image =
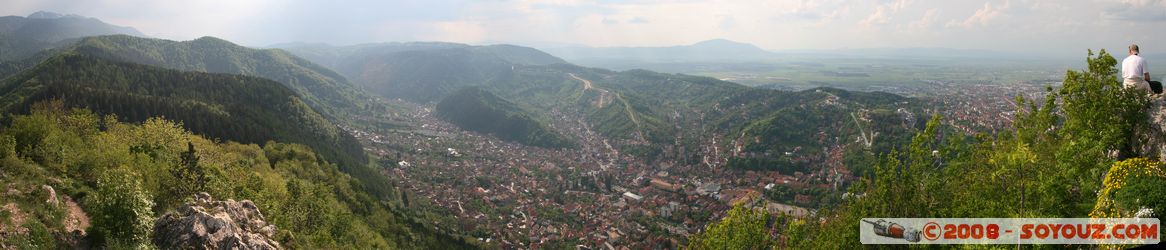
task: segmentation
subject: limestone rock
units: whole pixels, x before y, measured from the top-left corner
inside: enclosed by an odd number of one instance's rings
[[[47,203],[55,207],[59,204],[59,200],[58,199],[54,188],[48,185],[42,185],[42,187],[48,195],[46,202]]]
[[[1140,124],[1135,127],[1132,149],[1136,155],[1146,157],[1150,159],[1161,161],[1166,160],[1166,99],[1159,95],[1155,95],[1150,105],[1147,109],[1148,118],[1146,123]]]
[[[279,243],[272,238],[275,231],[275,227],[266,223],[264,217],[253,202],[248,200],[236,201],[229,199],[225,201],[216,201],[208,193],[200,193],[195,196],[195,200],[180,207],[175,211],[162,216],[155,221],[153,242],[162,249],[281,249]]]

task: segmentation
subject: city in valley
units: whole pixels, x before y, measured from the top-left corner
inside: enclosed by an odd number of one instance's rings
[[[421,105],[398,100],[377,100],[388,108],[382,115],[359,117],[367,129],[346,128],[366,145],[366,151],[397,162],[380,162],[384,173],[396,182],[411,206],[431,210],[448,217],[434,217],[434,226],[472,235],[483,241],[514,247],[536,247],[550,243],[580,245],[645,246],[681,246],[681,240],[721,217],[734,205],[759,206],[774,214],[807,219],[820,209],[835,206],[846,196],[846,186],[857,178],[842,160],[843,148],[861,146],[853,140],[839,140],[822,154],[797,156],[798,160],[810,163],[810,170],[790,172],[728,169],[723,162],[735,151],[723,145],[724,137],[699,135],[699,147],[668,146],[660,159],[649,161],[619,151],[613,145],[619,143],[643,143],[632,140],[610,140],[596,133],[578,113],[554,110],[553,128],[582,142],[579,149],[552,149],[528,146],[461,129],[434,116],[432,105]],[[917,96],[936,112],[950,119],[948,124],[967,134],[990,133],[1009,126],[1017,108],[1015,102],[1018,95],[1039,100],[1048,85],[1025,83],[958,83],[934,81],[925,84],[885,89]]]

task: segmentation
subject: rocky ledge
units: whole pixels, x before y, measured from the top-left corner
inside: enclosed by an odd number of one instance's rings
[[[276,226],[267,224],[264,217],[254,203],[248,200],[236,201],[229,199],[225,201],[216,201],[208,193],[200,193],[195,196],[195,201],[180,206],[176,211],[167,214],[155,220],[153,241],[160,249],[281,249],[279,243],[273,239]]]

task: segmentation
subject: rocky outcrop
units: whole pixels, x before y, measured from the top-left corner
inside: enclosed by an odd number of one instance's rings
[[[275,227],[266,223],[264,217],[254,203],[248,200],[236,201],[229,199],[225,201],[215,201],[208,193],[198,193],[194,201],[181,206],[177,210],[159,218],[155,221],[153,242],[162,249],[281,249],[279,243],[272,238],[275,231]]]
[[[54,188],[48,185],[42,185],[42,188],[48,195],[46,202],[46,203],[51,205],[55,207],[59,204],[59,200],[58,199]]]
[[[1154,95],[1150,105],[1147,110],[1148,118],[1146,122],[1135,127],[1134,136],[1132,143],[1133,150],[1136,155],[1141,156],[1160,161],[1166,161],[1166,100],[1160,95]]]

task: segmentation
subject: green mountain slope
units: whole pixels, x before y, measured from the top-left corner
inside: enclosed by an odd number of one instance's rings
[[[305,145],[274,142],[251,144],[218,141],[191,134],[179,123],[154,117],[143,123],[127,123],[112,116],[103,117],[87,109],[67,109],[60,100],[33,104],[31,114],[5,116],[11,121],[0,127],[0,166],[5,172],[0,178],[10,192],[0,199],[5,205],[5,234],[0,237],[0,244],[20,249],[123,248],[154,248],[149,241],[155,220],[193,198],[193,192],[206,192],[216,198],[252,201],[272,228],[270,236],[284,247],[308,249],[456,249],[473,247],[464,238],[447,236],[404,214],[401,199],[376,197],[360,190],[369,183],[354,175],[346,174]],[[174,173],[182,169],[195,169],[206,177],[203,181]],[[92,223],[87,227],[76,222],[86,218]],[[52,202],[45,202],[47,194],[57,198]],[[10,217],[24,221],[9,224]]]
[[[88,107],[99,113],[114,114],[131,121],[142,121],[149,117],[162,116],[184,122],[192,131],[212,137],[248,143],[262,143],[268,140],[276,140],[301,143],[311,146],[330,160],[350,168],[363,167],[366,162],[362,147],[353,137],[340,129],[303,102],[298,94],[276,82],[262,78],[234,75],[185,72],[97,58],[92,56],[73,54],[64,54],[49,59],[37,66],[5,81],[0,91],[0,110],[11,113],[22,111],[33,102],[53,98],[61,98],[71,106]]]
[[[817,157],[834,145],[859,145],[845,148],[848,166],[865,166],[863,156],[872,156],[887,152],[906,141],[921,127],[923,110],[917,100],[887,93],[866,93],[824,88],[795,92],[752,88],[711,78],[636,70],[620,72],[566,65],[538,67],[523,67],[482,87],[525,107],[555,108],[561,110],[577,109],[585,114],[593,129],[610,138],[631,140],[629,146],[649,142],[647,148],[640,146],[623,149],[648,157],[663,149],[663,145],[681,145],[691,148],[712,142],[707,136],[718,136],[717,142],[722,148],[733,149],[726,159],[730,167],[739,169],[778,170],[785,172],[804,171],[821,161]],[[854,169],[859,173],[869,169]],[[590,88],[582,83],[585,79]]]
[[[777,170],[788,173],[800,170],[813,162],[792,160],[798,156],[819,154],[830,146],[854,143],[857,147],[846,153],[847,158],[867,152],[884,153],[908,142],[915,132],[923,126],[924,119],[916,117],[924,113],[916,100],[888,93],[853,92],[830,88],[818,88],[796,92],[787,92],[767,90],[748,93],[724,102],[720,106],[736,106],[740,107],[719,117],[713,124],[726,135],[726,139],[740,141],[740,154],[729,161],[730,167],[759,170]],[[848,164],[854,167],[863,166],[868,164]]]
[[[560,147],[569,147],[574,144],[567,138],[559,134],[533,118],[524,110],[512,103],[497,97],[491,93],[476,87],[467,87],[450,95],[436,105],[436,115],[466,130],[492,134],[506,140],[514,141],[528,145],[553,148]]]
[[[313,107],[309,97],[327,101],[315,104],[340,114],[356,106],[345,97],[325,98],[321,96],[357,96],[355,91],[340,75],[279,50],[253,50],[211,38],[180,42],[124,36],[87,37],[73,45],[59,50],[40,52],[40,57],[11,62],[11,76],[0,80],[0,113],[27,113],[30,105],[48,99],[62,100],[65,106],[87,108],[98,114],[114,115],[123,121],[144,122],[155,116],[177,121],[196,134],[217,140],[268,145],[274,148],[258,155],[253,151],[227,153],[247,159],[227,159],[219,163],[253,165],[263,160],[262,168],[279,170],[286,182],[272,182],[272,176],[227,176],[251,179],[244,180],[220,178],[214,181],[233,183],[215,196],[247,198],[267,201],[257,206],[269,206],[263,211],[287,209],[269,217],[288,230],[280,237],[292,243],[284,246],[311,248],[427,248],[448,249],[470,247],[462,239],[434,229],[428,222],[414,218],[418,212],[399,208],[399,194],[380,172],[370,167],[361,145],[348,133],[340,129],[323,109]],[[149,153],[151,146],[132,149]],[[252,172],[242,169],[223,169],[219,171]],[[287,146],[272,141],[302,144]],[[277,81],[257,76],[285,79]],[[288,165],[288,159],[299,161]]]
[[[800,147],[816,153],[830,143],[855,140],[865,128],[867,135],[879,134],[870,146],[881,152],[889,149],[890,142],[904,140],[919,124],[904,124],[905,117],[921,113],[909,98],[883,93],[860,93],[834,89],[819,89],[797,92],[758,89],[707,77],[660,73],[643,70],[615,71],[564,64],[516,64],[503,53],[473,53],[455,44],[439,43],[408,43],[395,46],[330,48],[305,46],[291,51],[336,67],[338,72],[344,72],[382,96],[424,103],[466,86],[477,86],[526,110],[537,120],[550,119],[552,110],[582,113],[593,129],[610,138],[647,142],[656,145],[671,143],[699,144],[694,138],[710,134],[723,136],[721,143],[731,143],[735,138],[744,141],[744,151],[760,154],[781,154]],[[744,140],[745,137],[770,138],[766,140]],[[338,56],[350,52],[361,56]]]
[[[194,40],[180,42],[120,35],[85,38],[66,50],[102,58],[187,71],[236,74],[266,78],[281,83],[300,94],[304,102],[331,118],[338,118],[340,113],[357,109],[358,104],[362,98],[360,92],[343,77],[338,74],[318,65],[280,50],[258,50],[236,45],[227,41],[211,37],[205,37]]]
[[[677,106],[671,105],[678,102],[688,103],[705,94],[712,94],[716,91],[705,91],[687,81],[677,80],[669,82],[668,75],[650,76],[639,76],[632,72],[618,72],[567,65],[527,66],[517,67],[485,83],[481,86],[530,110],[538,110],[541,117],[549,117],[551,108],[582,113],[595,130],[608,137],[623,139],[642,139],[657,142],[668,142],[676,132],[672,120],[668,117]],[[660,88],[641,92],[636,89],[639,84],[659,84]]]
[[[720,141],[726,149],[739,140],[742,146],[738,153],[729,159],[732,166],[750,169],[803,168],[813,162],[772,164],[753,160],[757,157],[775,159],[780,157],[768,157],[796,151],[801,155],[821,154],[826,146],[854,143],[865,133],[872,145],[858,148],[875,152],[888,152],[896,143],[906,141],[922,124],[916,117],[923,113],[916,100],[886,93],[865,93],[826,88],[795,92],[752,88],[711,78],[637,70],[620,72],[569,65],[517,67],[512,71],[484,84],[483,88],[531,110],[577,110],[583,113],[594,129],[609,138],[648,141],[652,147],[674,143],[696,145],[709,142],[698,137],[717,134],[725,139]],[[545,112],[536,115],[550,116]]]

